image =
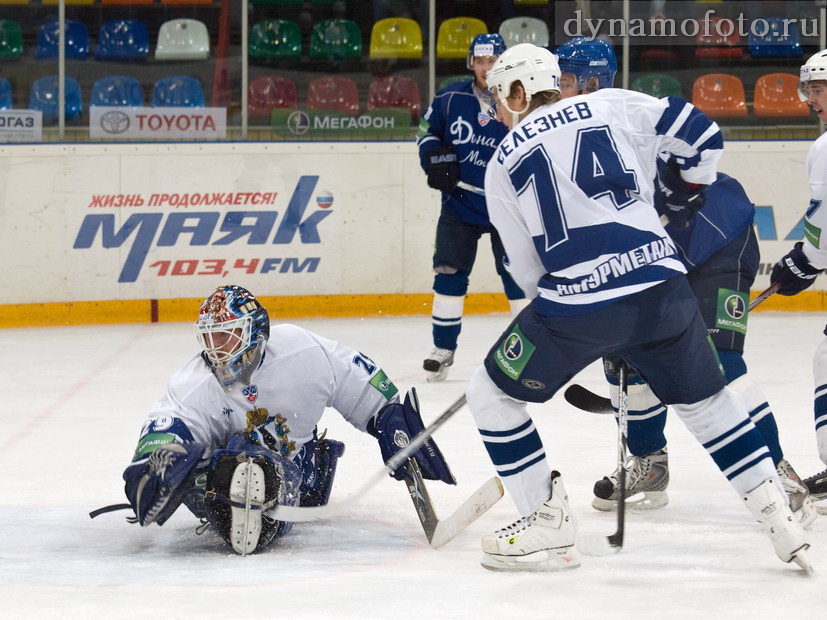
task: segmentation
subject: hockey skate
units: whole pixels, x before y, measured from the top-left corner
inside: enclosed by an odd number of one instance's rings
[[[803,481],[810,494],[810,498],[815,502],[820,502],[823,500],[827,499],[827,469],[817,474],[808,478]],[[817,512],[820,514],[827,514],[827,504],[817,506]]]
[[[559,472],[554,471],[551,475],[552,479],[552,496],[529,516],[520,519],[505,528],[496,531],[483,537],[482,542],[483,553],[482,566],[487,569],[497,571],[553,571],[580,567],[580,561],[575,552],[576,528],[573,516],[568,504],[568,499]]]
[[[784,563],[794,562],[806,571],[812,571],[811,566],[808,561],[806,552],[810,545],[806,541],[806,535],[801,525],[793,515],[788,506],[782,490],[778,488],[776,481],[772,478],[768,478],[757,487],[743,496],[748,508],[755,518],[762,526],[772,543],[776,554]]]
[[[666,490],[669,480],[668,459],[667,450],[665,449],[640,457],[632,455],[627,462],[627,471],[626,476],[627,490],[626,507],[639,510],[655,509],[664,506],[668,503],[668,496]],[[619,492],[618,480],[619,468],[611,475],[595,483],[593,492],[595,496],[592,502],[594,508],[601,511],[616,511]]]
[[[435,347],[423,362],[423,368],[426,372],[426,378],[428,382],[436,382],[444,380],[447,376],[449,367],[453,364],[455,351],[452,350]]]
[[[809,527],[818,516],[818,512],[807,488],[803,483],[801,479],[786,459],[783,459],[775,466],[782,483],[783,489],[789,497],[791,511],[801,524],[805,528]]]

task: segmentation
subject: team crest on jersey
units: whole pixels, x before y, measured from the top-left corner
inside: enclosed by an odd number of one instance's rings
[[[492,120],[490,116],[486,113],[482,111],[478,113],[478,122],[480,126],[484,127]]]
[[[257,386],[251,385],[242,389],[242,394],[250,403],[254,403],[257,399],[258,394]]]

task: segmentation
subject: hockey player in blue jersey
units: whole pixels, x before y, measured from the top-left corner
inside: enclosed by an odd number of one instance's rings
[[[779,559],[808,568],[806,533],[792,514],[766,444],[736,393],[728,389],[706,337],[706,330],[676,246],[662,226],[654,206],[653,183],[660,151],[681,159],[680,192],[670,194],[667,207],[676,213],[694,207],[702,187],[714,181],[723,143],[718,126],[688,102],[672,97],[662,100],[631,91],[608,89],[560,100],[560,66],[549,50],[521,43],[505,51],[488,74],[488,82],[497,102],[496,117],[510,127],[486,173],[485,188],[491,220],[501,235],[514,279],[532,300],[505,331],[468,383],[468,402],[487,451],[522,518],[482,539],[483,566],[497,571],[554,570],[580,565],[575,549],[576,526],[560,473],[549,469],[541,438],[527,411],[526,402],[546,402],[579,371],[608,353],[619,353],[643,373],[663,402],[671,405],[692,434],[703,445],[769,537]]]
[[[728,175],[718,173],[715,181],[703,189],[704,208],[694,215],[683,209],[671,214],[667,206],[667,194],[680,189],[676,160],[666,156],[659,158],[657,181],[655,185],[655,206],[660,215],[670,219],[665,228],[676,245],[690,284],[697,297],[710,340],[715,348],[729,386],[742,397],[752,420],[766,441],[794,513],[804,525],[810,524],[818,515],[800,478],[784,456],[774,415],[762,391],[748,376],[743,354],[747,325],[749,293],[759,267],[759,246],[753,227],[754,207],[740,183]],[[632,372],[628,378],[628,448],[631,456],[626,473],[627,503],[639,509],[658,508],[668,503],[667,487],[669,481],[668,458],[664,431],[667,409],[639,374]],[[613,48],[607,42],[579,37],[555,49],[561,71],[561,95],[566,99],[565,82],[572,86],[568,94],[587,93],[613,86],[617,63]],[[595,483],[593,506],[599,510],[615,510],[619,495],[618,482],[619,470]],[[617,384],[617,356],[608,356],[604,361],[610,383]],[[616,407],[617,391],[612,389],[612,394]]]
[[[437,226],[433,259],[434,278],[432,312],[433,349],[423,363],[428,381],[444,380],[453,361],[461,326],[465,298],[480,239],[485,233],[489,235],[497,271],[514,314],[526,305],[525,296],[504,268],[502,244],[496,231],[489,221],[485,198],[481,193],[486,166],[507,129],[489,115],[492,104],[486,81],[486,73],[496,59],[507,48],[499,34],[482,34],[475,37],[469,49],[467,65],[474,73],[473,79],[452,84],[439,91],[422,119],[417,136],[421,164],[431,188],[441,191],[441,211]]]

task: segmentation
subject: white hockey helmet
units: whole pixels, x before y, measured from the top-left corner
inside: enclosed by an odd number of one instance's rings
[[[506,98],[510,93],[512,84],[519,81],[525,89],[527,105],[535,93],[546,91],[560,91],[560,81],[561,71],[556,56],[546,49],[529,43],[522,43],[509,48],[499,57],[487,74],[487,81],[490,90],[495,93],[500,102],[510,113],[515,114],[505,103]]]
[[[804,87],[805,84],[812,81],[827,81],[827,49],[818,52],[810,57],[805,64],[800,67],[800,79],[798,87],[799,98],[803,101],[808,100],[808,95]]]

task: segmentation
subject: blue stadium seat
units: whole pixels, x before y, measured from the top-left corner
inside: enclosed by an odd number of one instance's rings
[[[116,106],[143,107],[143,90],[140,82],[136,79],[118,75],[101,78],[94,83],[90,100],[90,106]]]
[[[13,101],[11,83],[5,78],[0,78],[0,110],[7,110],[13,108]]]
[[[137,60],[145,60],[149,53],[149,39],[147,26],[142,22],[130,19],[119,19],[106,22],[101,27],[98,37],[98,43],[95,53],[95,59],[106,61]]]
[[[43,123],[54,123],[58,118],[58,75],[52,75],[37,79],[32,85],[29,95],[28,109],[39,110],[43,113]],[[79,83],[74,78],[65,77],[65,121],[80,119],[82,115],[82,101]]]
[[[798,27],[795,21],[778,17],[767,17],[756,21],[750,31],[748,42],[749,54],[754,58],[802,57],[803,53]],[[767,25],[767,32],[760,37],[756,32],[763,32],[763,25]]]
[[[66,20],[65,45],[65,59],[85,60],[89,53],[89,39],[87,27],[84,23],[74,20]],[[58,20],[53,20],[43,24],[38,32],[35,58],[40,60],[45,59],[56,59],[58,56],[59,26]]]
[[[159,79],[154,85],[152,95],[152,106],[157,107],[171,106],[176,107],[203,107],[205,100],[203,88],[200,81],[196,78],[188,76],[169,76]]]

